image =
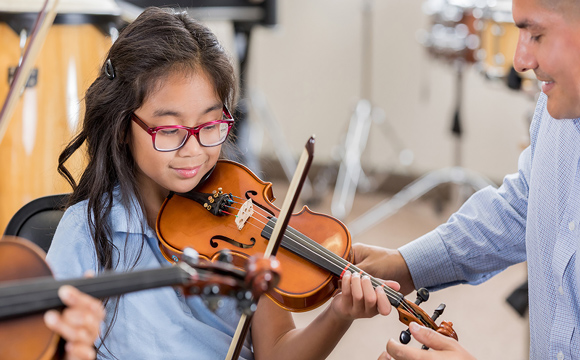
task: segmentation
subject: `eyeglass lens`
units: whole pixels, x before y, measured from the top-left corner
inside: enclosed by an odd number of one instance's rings
[[[172,150],[181,147],[185,142],[188,136],[188,130],[180,128],[170,128],[166,129],[161,129],[156,132],[155,141],[155,147],[159,150]],[[199,129],[198,136],[197,135],[198,140],[202,146],[215,146],[224,142],[228,134],[229,123],[216,123],[214,124],[209,124]]]

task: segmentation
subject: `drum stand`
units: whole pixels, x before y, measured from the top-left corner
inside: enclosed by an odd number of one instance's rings
[[[357,188],[368,191],[372,188],[372,181],[364,172],[361,165],[361,158],[366,146],[372,123],[387,125],[387,120],[383,110],[372,105],[370,100],[372,63],[372,24],[373,0],[365,0],[362,9],[362,66],[361,87],[362,97],[357,103],[351,117],[343,143],[339,145],[340,162],[331,204],[331,211],[334,216],[343,220],[350,212]],[[314,187],[316,196],[320,197],[333,177],[331,173],[334,170],[329,167],[318,174]],[[390,128],[388,134],[391,138],[389,143],[401,150],[400,140]],[[412,159],[412,153],[408,150],[398,152],[402,155],[407,154],[407,158]],[[312,199],[314,203],[318,199]]]
[[[463,70],[465,66],[465,62],[462,58],[455,61],[456,71],[456,95],[455,112],[453,120],[452,132],[455,136],[455,166],[441,169],[430,172],[409,184],[391,198],[383,201],[378,204],[359,217],[348,224],[351,234],[355,235],[363,232],[394,214],[405,205],[410,202],[416,200],[424,195],[434,188],[445,183],[451,183],[461,185],[465,185],[459,190],[464,190],[465,186],[469,186],[477,191],[490,185],[495,187],[496,186],[492,181],[481,175],[464,168],[460,166],[461,160],[461,141],[462,132],[460,118],[460,112],[462,101]]]

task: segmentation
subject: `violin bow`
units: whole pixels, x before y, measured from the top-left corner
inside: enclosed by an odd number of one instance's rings
[[[29,38],[28,45],[22,57],[22,60],[15,72],[12,83],[0,113],[0,143],[2,143],[9,121],[13,113],[22,90],[27,82],[34,64],[39,53],[49,28],[53,23],[57,12],[56,10],[59,0],[45,0],[43,7],[37,17]]]
[[[264,258],[270,258],[270,256],[275,256],[281,243],[291,215],[299,197],[302,188],[313,160],[315,139],[313,134],[308,140],[302,153],[279,214],[270,238],[268,245],[264,254]],[[242,314],[225,360],[231,360],[238,359],[249,329],[252,315],[248,315]],[[259,299],[255,299],[257,305]]]

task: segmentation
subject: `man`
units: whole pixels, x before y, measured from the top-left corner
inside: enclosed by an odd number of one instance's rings
[[[514,63],[517,71],[533,70],[542,84],[542,93],[538,101],[530,131],[531,145],[519,156],[518,173],[507,176],[499,189],[487,188],[475,193],[447,223],[396,251],[359,244],[355,246],[355,261],[364,269],[378,277],[399,281],[404,294],[418,287],[437,289],[461,283],[479,284],[512,264],[528,260],[530,329],[530,359],[580,359],[580,258],[580,189],[580,0],[513,0],[513,16],[520,32]],[[436,351],[427,352],[403,346],[390,340],[382,357],[388,359],[392,356],[398,360],[427,358],[432,359],[467,359],[471,358],[460,345],[421,327],[413,326],[410,331]]]
[[[96,352],[94,347],[94,343],[99,333],[99,327],[105,316],[105,312],[101,301],[81,292],[73,287],[66,285],[60,288],[58,292],[60,298],[67,307],[60,313],[54,309],[46,312],[44,317],[45,323],[49,329],[60,335],[66,341],[65,350],[65,360],[91,360],[96,358]]]

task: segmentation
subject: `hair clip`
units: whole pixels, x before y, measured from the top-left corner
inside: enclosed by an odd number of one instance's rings
[[[111,80],[113,80],[115,77],[116,76],[114,68],[110,59],[107,59],[105,63],[104,70],[106,76]]]

